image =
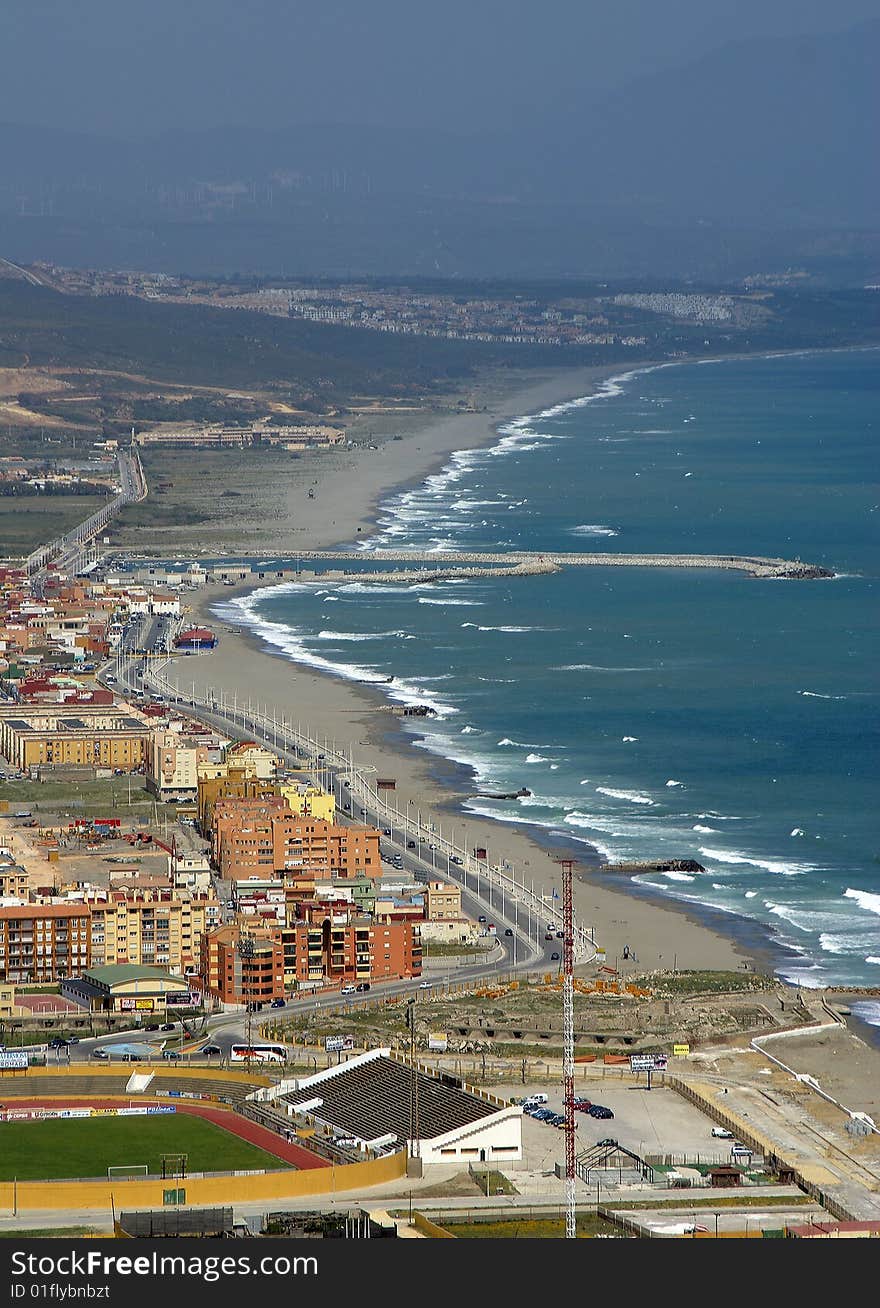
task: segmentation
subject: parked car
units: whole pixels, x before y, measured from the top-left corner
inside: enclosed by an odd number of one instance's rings
[[[575,1098],[573,1101],[573,1106],[576,1111],[588,1112],[591,1106],[591,1100],[580,1098]]]
[[[559,939],[564,939],[564,932],[560,930],[559,929],[556,933],[556,938]]]
[[[513,932],[512,928],[506,928],[505,931],[505,936],[509,937],[513,936]]]
[[[162,1051],[162,1058],[166,1060],[179,1060],[181,1057],[180,1051],[167,1049]]]
[[[368,992],[371,988],[369,982],[361,982],[357,984],[356,989],[359,992]]]
[[[558,952],[554,951],[551,955],[551,961],[557,961],[561,958]]]
[[[147,1024],[143,1027],[143,1030],[148,1031],[156,1031],[160,1030],[160,1023],[151,1023]]]
[[[605,1138],[597,1142],[598,1146],[603,1147],[617,1147],[618,1141],[612,1138]]]
[[[545,941],[551,941],[555,938],[552,932],[548,931],[544,936]]]
[[[483,924],[487,922],[487,917],[484,915],[480,915],[478,918],[478,922]]]
[[[175,1024],[172,1022],[167,1022],[161,1025],[161,1031],[173,1031],[175,1028]]]
[[[733,1132],[721,1127],[717,1126],[712,1128],[711,1133],[712,1137],[723,1139],[733,1139],[734,1137]]]
[[[591,1116],[600,1119],[612,1119],[614,1115],[613,1111],[609,1108],[603,1105],[591,1104],[588,1111]]]

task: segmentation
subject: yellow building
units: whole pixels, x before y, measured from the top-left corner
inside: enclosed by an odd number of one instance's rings
[[[162,889],[145,889],[135,892],[111,891],[107,900],[86,899],[86,905],[91,910],[92,944],[92,964],[108,966],[123,964],[166,967],[180,971],[198,966],[202,936],[217,927],[221,920],[221,905],[214,894],[190,894]]]
[[[58,706],[36,708],[17,705],[0,707],[0,752],[21,771],[34,766],[87,766],[131,770],[146,762],[150,748],[151,726],[147,718],[129,708],[80,705],[68,707]]]
[[[439,921],[445,919],[461,920],[462,914],[461,890],[458,886],[440,881],[432,881],[427,884],[425,895],[426,918],[431,921]]]
[[[29,878],[26,870],[16,864],[0,864],[0,899],[28,898]]]
[[[292,812],[298,816],[308,816],[332,823],[335,822],[335,804],[334,797],[320,788],[309,783],[292,781],[280,781],[277,786],[278,793],[286,800]]]
[[[14,1004],[15,986],[0,981],[0,1019],[5,1019],[13,1016]]]

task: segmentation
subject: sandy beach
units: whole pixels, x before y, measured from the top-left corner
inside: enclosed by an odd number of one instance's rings
[[[460,804],[473,790],[468,771],[413,745],[431,723],[404,724],[381,693],[296,664],[258,639],[213,614],[212,607],[254,587],[207,586],[191,604],[195,615],[209,622],[221,639],[208,657],[178,659],[169,671],[172,682],[179,676],[182,690],[207,687],[260,700],[344,751],[353,750],[355,761],[396,779],[395,796],[401,808],[428,813],[462,844],[486,847],[492,860],[504,860],[537,889],[549,894],[561,875],[552,855],[576,858],[575,909],[579,922],[592,928],[609,961],[633,972],[677,967],[773,970],[770,936],[747,920],[675,903],[646,888],[621,883],[595,871],[601,859],[580,841],[550,848],[521,827],[467,814]],[[561,373],[499,397],[482,412],[443,416],[399,440],[387,440],[376,450],[356,451],[357,469],[313,464],[315,498],[296,505],[297,537],[302,548],[336,545],[373,529],[376,507],[393,490],[419,481],[442,466],[451,451],[491,443],[499,423],[592,392],[602,380],[621,371],[620,365]],[[638,961],[621,959],[625,945]]]

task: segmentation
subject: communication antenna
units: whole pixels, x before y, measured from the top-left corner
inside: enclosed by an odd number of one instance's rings
[[[255,952],[255,942],[251,936],[244,935],[239,937],[238,948],[238,954],[242,964],[241,981],[241,992],[246,1004],[246,1043],[249,1049],[252,1048],[253,1004],[250,994],[252,983],[252,971],[251,967],[245,968],[244,964],[252,964]],[[245,970],[248,974],[247,985],[245,983]]]
[[[575,1168],[576,1136],[574,1098],[573,962],[574,956],[572,881],[573,859],[564,858],[555,860],[562,867],[563,879],[563,1079],[564,1094],[566,1175],[566,1238],[576,1238],[576,1215]]]
[[[416,1034],[416,1002],[414,998],[410,998],[407,1002],[407,1009],[406,1020],[410,1030],[410,1157],[415,1158],[420,1157],[419,1126],[418,1081],[415,1038]]]

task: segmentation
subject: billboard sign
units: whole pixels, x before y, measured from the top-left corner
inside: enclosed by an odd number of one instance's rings
[[[5,1051],[0,1053],[0,1070],[25,1069],[28,1067],[28,1054],[24,1051]]]
[[[338,1035],[336,1036],[326,1036],[324,1040],[325,1052],[331,1052],[350,1051],[354,1049],[354,1040],[352,1035]]]
[[[435,1052],[447,1052],[448,1046],[448,1036],[444,1033],[429,1033],[428,1040],[428,1050]]]
[[[666,1071],[669,1057],[665,1054],[630,1054],[630,1068],[632,1072],[653,1071]]]
[[[690,1045],[687,1043],[673,1044],[673,1055],[676,1057],[685,1057],[689,1055],[690,1051]]]

